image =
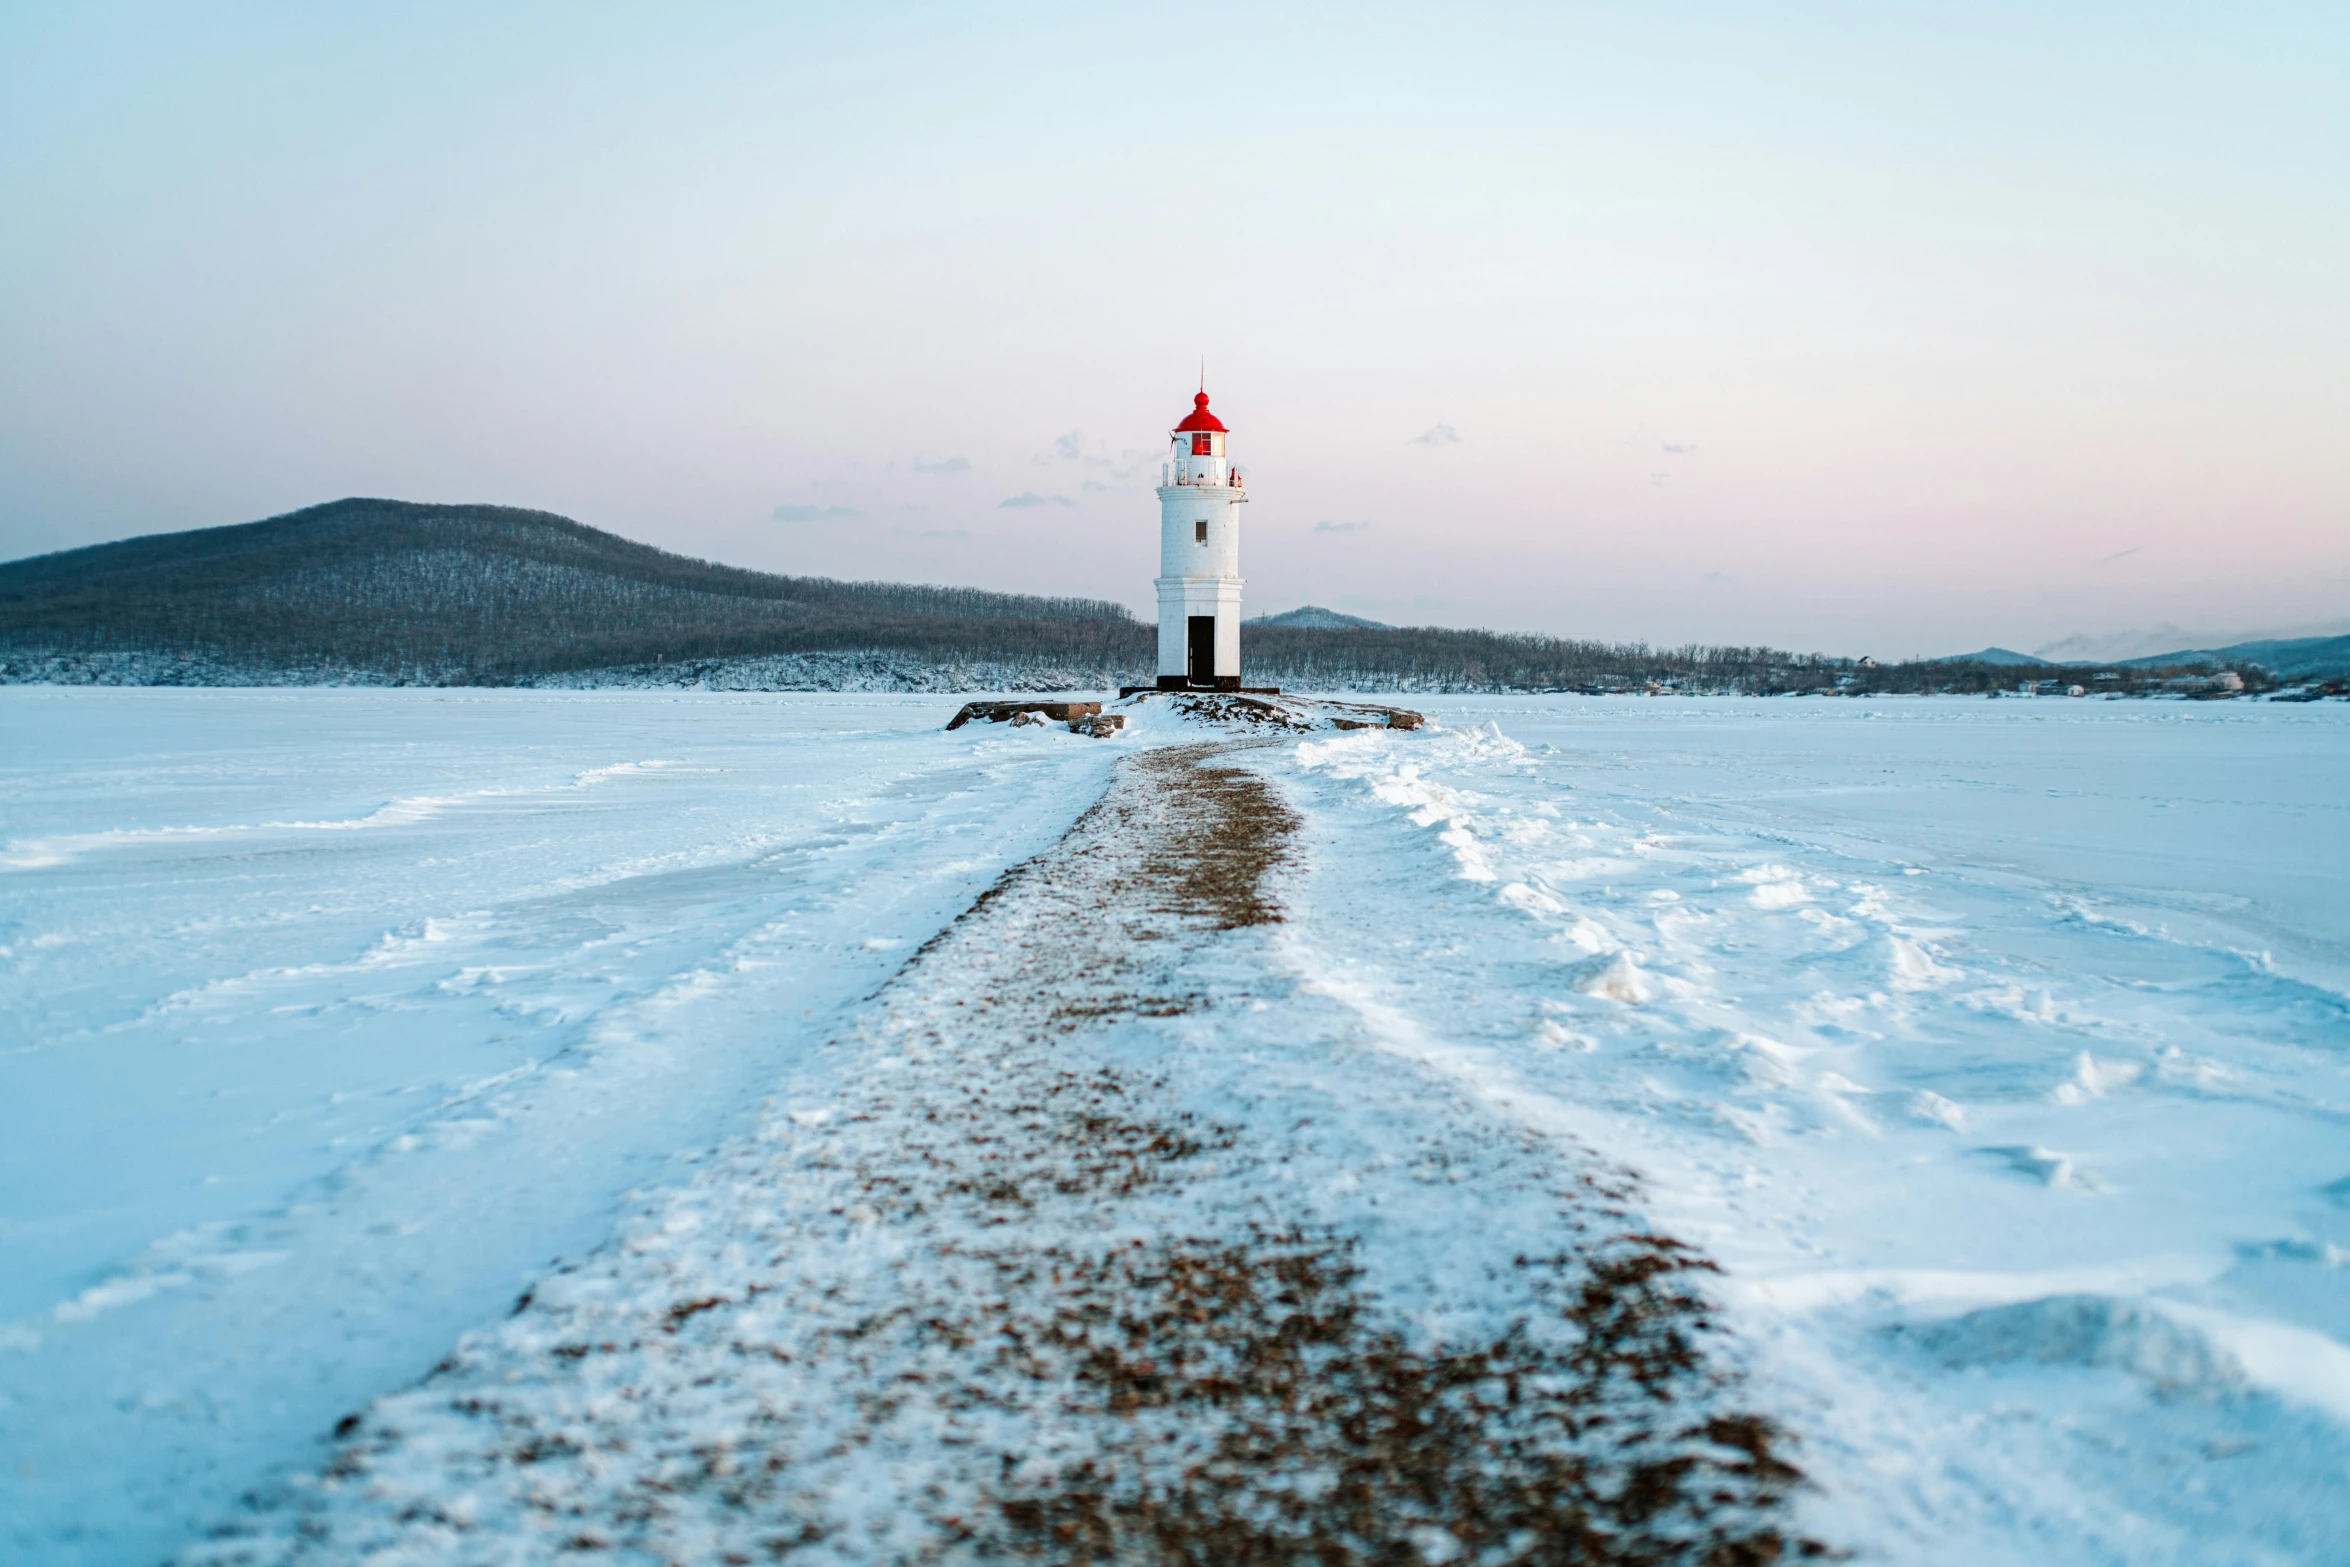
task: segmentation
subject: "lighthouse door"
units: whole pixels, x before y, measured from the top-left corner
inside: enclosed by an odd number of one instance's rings
[[[1204,683],[1210,681],[1217,672],[1215,668],[1215,616],[1192,615],[1187,617],[1187,674],[1190,679]]]

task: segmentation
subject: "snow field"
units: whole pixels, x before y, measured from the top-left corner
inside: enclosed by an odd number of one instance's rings
[[[2298,710],[2026,709],[1946,702],[1843,704],[1493,702],[1448,706],[1450,732],[1424,737],[1365,733],[1303,743],[1275,774],[1308,821],[1311,879],[1281,937],[1301,982],[1355,1008],[1389,1049],[1426,1064],[1517,1125],[1582,1142],[1640,1172],[1644,1211],[1724,1264],[1736,1330],[1758,1352],[1773,1405],[1805,1439],[1810,1530],[1873,1557],[1910,1562],[2304,1562],[2344,1560],[2340,1522],[2350,1497],[2350,1014],[2341,991],[2350,956],[2350,724]]]
[[[936,733],[952,703],[936,700],[460,692],[59,690],[34,687],[0,697],[0,1373],[0,1557],[49,1563],[157,1560],[349,1411],[425,1372],[467,1326],[501,1313],[549,1262],[602,1241],[630,1188],[675,1180],[750,1115],[773,1077],[1014,861],[1053,841],[1097,793],[1112,758],[1066,734]]]
[[[714,1540],[741,1523],[745,1430],[800,1465],[807,1516],[849,1543],[901,1526],[858,1499],[957,1496],[1035,1502],[1048,1529],[1181,1500],[1085,1484],[1081,1456],[1155,1420],[1104,1420],[1083,1352],[981,1375],[896,1322],[857,1363],[841,1330],[901,1302],[947,1303],[1045,1333],[1087,1289],[1164,1305],[1171,1269],[1117,1271],[1127,1241],[1205,1277],[1269,1215],[1317,1291],[1434,1366],[1552,1308],[1512,1258],[1588,1238],[1589,1214],[1623,1210],[1724,1267],[1700,1292],[1726,1308],[1696,1407],[1764,1411],[1801,1439],[1803,1531],[1876,1561],[2331,1563],[2350,1482],[2350,897],[2350,716],[2329,705],[1446,699],[1438,732],[1289,740],[1241,759],[1298,817],[1280,924],[1222,934],[1179,963],[1169,942],[1112,944],[1167,1014],[1116,1006],[1045,1061],[962,1026],[951,989],[865,1000],[1001,872],[1057,840],[1121,757],[1183,736],[1145,715],[1118,741],[991,725],[939,736],[944,700],[645,693],[0,690],[0,694],[0,1540],[29,1561],[158,1559],[258,1483],[275,1507],[206,1552],[290,1550],[297,1525],[427,1558],[460,1535],[486,1561],[554,1550],[567,1515],[626,1545],[630,1496]],[[972,1087],[1045,1095],[1108,1126],[1221,1128],[1172,1163],[1021,1140],[1012,1164],[1042,1187],[1035,1234],[1085,1286],[1027,1278],[970,1234],[985,1207],[909,1219],[862,1184],[969,1167]],[[970,924],[926,960],[967,976],[1031,954]],[[1114,1229],[1079,1185],[1146,1167]],[[976,1448],[1044,1455],[1012,1488],[967,1461]],[[1067,1003],[1059,981],[993,989],[1011,1016]],[[1453,1559],[1462,1541],[1430,1521],[1414,1550]],[[314,1438],[366,1410],[323,1471]],[[907,1141],[920,1112],[961,1129]],[[562,1438],[522,1462],[524,1430]]]

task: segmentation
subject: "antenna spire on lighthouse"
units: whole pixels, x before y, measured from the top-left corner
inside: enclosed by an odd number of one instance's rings
[[[1238,689],[1240,685],[1240,608],[1243,583],[1238,566],[1238,507],[1245,502],[1242,476],[1230,466],[1226,450],[1227,427],[1211,410],[1204,384],[1204,356],[1193,408],[1170,432],[1171,454],[1158,493],[1162,506],[1162,563],[1155,583],[1160,609],[1157,685],[1162,689]]]

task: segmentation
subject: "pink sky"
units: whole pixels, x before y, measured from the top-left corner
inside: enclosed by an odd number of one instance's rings
[[[10,13],[0,30],[0,555],[253,518],[350,493],[539,506],[674,549],[779,570],[1149,599],[1158,453],[1202,358],[1252,493],[1244,555],[1252,610],[1318,602],[1390,620],[1911,655],[2156,625],[2241,632],[2350,622],[2350,182],[2350,26],[2338,9],[2251,8],[2216,21],[2132,9],[1817,8],[1693,12],[1258,8],[1157,12],[697,9],[692,16],[472,10]]]

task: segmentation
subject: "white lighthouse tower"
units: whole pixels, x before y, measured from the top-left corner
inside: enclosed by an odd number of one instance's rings
[[[1157,683],[1160,689],[1239,689],[1241,677],[1240,644],[1239,506],[1243,503],[1242,476],[1228,465],[1226,427],[1211,411],[1203,384],[1191,412],[1171,431],[1173,451],[1157,493],[1162,503],[1162,560],[1155,584],[1160,608]]]

